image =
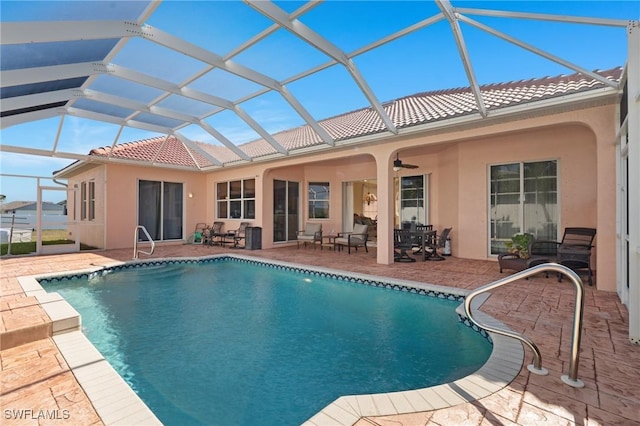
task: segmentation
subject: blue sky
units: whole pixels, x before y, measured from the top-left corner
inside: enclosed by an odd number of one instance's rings
[[[466,86],[468,82],[448,22],[442,21],[372,51],[355,57],[354,61],[380,102],[419,92]],[[349,53],[438,13],[436,3],[428,1],[326,1],[298,18],[307,26],[345,52]],[[224,57],[240,45],[270,26],[272,22],[244,3],[237,1],[168,1],[160,4],[146,23]],[[610,68],[625,65],[627,53],[625,28],[617,28],[467,15],[473,19],[589,70]],[[571,70],[463,23],[462,31],[478,82],[484,84],[573,73]],[[277,31],[231,60],[280,81],[327,62],[327,57],[285,30]],[[287,84],[288,88],[316,120],[369,106],[366,98],[342,66],[333,66],[309,77]],[[85,19],[129,19],[140,14],[146,4],[139,2],[40,2],[3,0],[0,4],[2,21],[72,20]],[[452,0],[453,7],[461,7],[621,19],[639,19],[640,1],[509,1],[489,2]],[[144,40],[133,38],[110,62],[178,84],[204,67],[202,63]],[[62,127],[57,150],[85,155],[93,148],[112,144],[118,131],[118,126],[67,116]],[[278,94],[268,93],[240,104],[242,108],[271,133],[304,124],[303,120]],[[52,149],[61,120],[57,118],[9,127],[0,132],[0,143],[22,147]],[[189,87],[234,101],[257,91],[260,87],[217,69],[194,82]],[[70,164],[72,160],[3,153],[0,159],[1,174],[47,176]],[[223,112],[206,119],[208,123],[237,145],[258,138],[256,133],[231,112]],[[10,201],[35,199],[35,180],[1,177],[0,192]],[[102,76],[93,81],[92,89],[118,95],[135,93],[142,101],[156,97],[153,90],[136,87]],[[165,99],[161,106],[197,115],[206,112],[202,105],[174,99]],[[216,144],[220,143],[195,125],[180,130],[190,139]],[[126,142],[158,135],[126,127],[118,141]],[[305,2],[274,2],[290,14]],[[44,198],[58,202],[65,194],[52,192]]]

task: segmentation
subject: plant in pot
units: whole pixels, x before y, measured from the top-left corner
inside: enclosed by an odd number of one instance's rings
[[[520,258],[524,259],[528,259],[530,256],[529,251],[529,247],[534,238],[532,234],[525,233],[523,234],[516,234],[512,236],[511,240],[505,243],[508,253],[516,255]]]

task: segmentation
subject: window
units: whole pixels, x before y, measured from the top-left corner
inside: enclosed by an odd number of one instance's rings
[[[85,181],[81,182],[80,209],[80,214],[81,220],[95,220],[95,181],[90,181],[88,182]],[[75,208],[74,210],[74,221],[75,219]]]
[[[399,198],[400,204],[400,225],[404,228],[410,228],[416,225],[428,224],[427,193],[427,189],[428,176],[424,175],[419,175],[415,176],[405,176],[400,178]]]
[[[81,201],[80,210],[81,220],[86,220],[87,218],[87,202],[88,204],[87,195],[87,183],[85,182],[81,182]]]
[[[490,167],[490,254],[497,254],[506,252],[505,242],[511,239],[514,234],[523,233],[530,233],[537,239],[556,240],[558,236],[558,201],[557,160],[496,165]]]
[[[91,220],[95,220],[95,181],[90,181],[88,185],[89,185],[88,198],[89,198],[88,207],[88,219]]]
[[[329,182],[310,182],[308,188],[308,215],[309,219],[329,219],[329,214],[330,185]]]
[[[144,226],[153,240],[173,240],[183,238],[183,184],[179,183],[139,180],[138,209],[138,224]],[[144,232],[139,234],[140,239],[145,239]]]
[[[222,219],[255,219],[255,200],[256,190],[255,179],[240,180],[225,182],[218,182],[216,186],[217,214],[217,218]]]

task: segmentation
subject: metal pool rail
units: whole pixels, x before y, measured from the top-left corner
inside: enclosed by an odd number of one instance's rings
[[[533,364],[526,366],[530,372],[540,375],[547,375],[548,371],[542,367],[542,357],[540,351],[534,342],[528,337],[522,334],[481,324],[471,315],[471,303],[474,297],[518,280],[543,272],[556,272],[567,276],[574,285],[576,289],[575,305],[569,369],[569,374],[561,376],[562,381],[567,385],[578,388],[584,387],[584,383],[578,378],[579,352],[581,338],[584,304],[584,287],[580,278],[574,271],[562,265],[554,263],[545,263],[525,270],[500,280],[485,285],[471,292],[466,298],[464,304],[466,316],[479,327],[491,332],[520,340],[532,350],[534,357]]]
[[[135,228],[134,235],[134,255],[133,259],[138,259],[139,252],[148,255],[152,255],[154,251],[155,247],[155,242],[153,241],[145,227],[140,225]],[[151,250],[148,252],[146,252],[137,248],[139,236],[139,230],[142,230],[147,238],[151,245]]]

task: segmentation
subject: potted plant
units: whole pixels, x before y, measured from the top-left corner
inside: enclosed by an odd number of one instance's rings
[[[528,259],[530,256],[529,251],[529,247],[534,238],[532,234],[525,233],[523,234],[516,234],[512,236],[511,240],[505,243],[508,253],[517,255],[520,259]]]

